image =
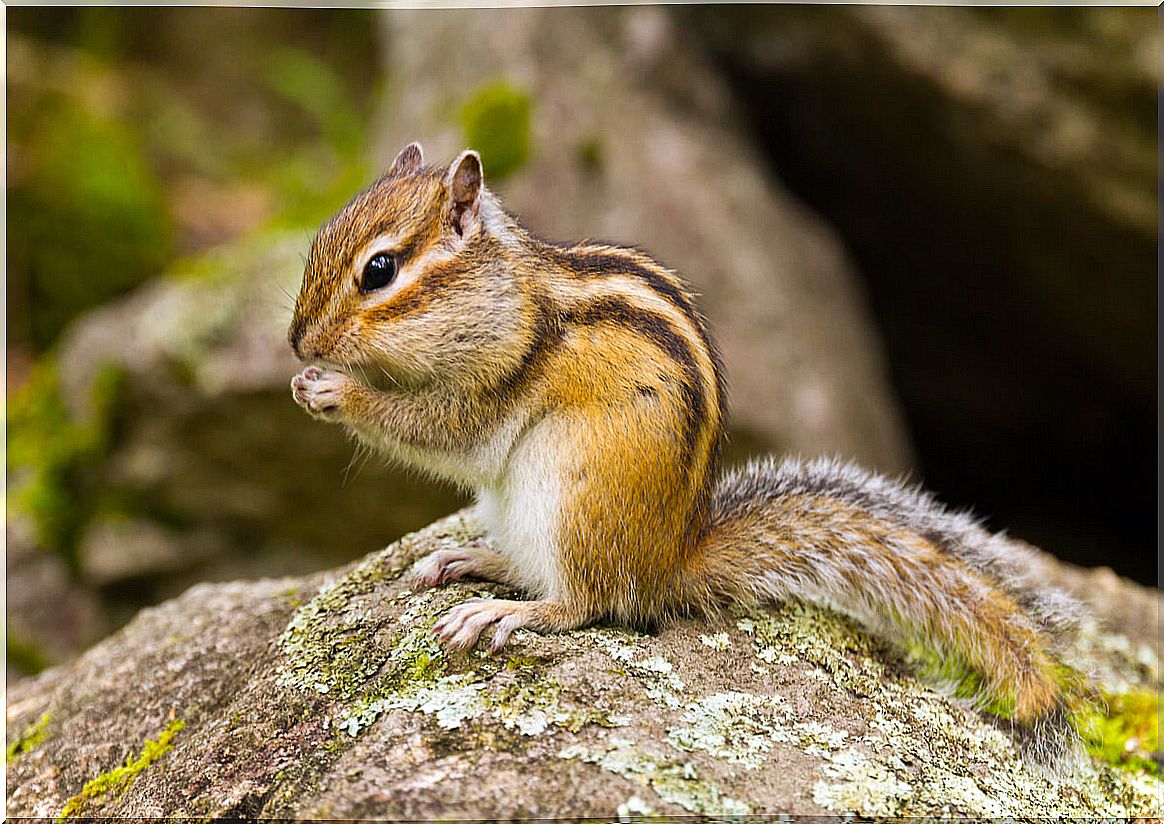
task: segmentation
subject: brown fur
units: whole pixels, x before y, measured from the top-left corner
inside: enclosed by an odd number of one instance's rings
[[[709,531],[690,581],[693,587],[686,599],[706,613],[727,602],[758,602],[799,597],[828,603],[855,612],[880,628],[891,638],[919,641],[962,658],[985,678],[993,696],[1013,694],[1016,719],[1029,723],[1057,708],[1059,700],[1055,660],[1046,653],[1046,641],[1013,599],[917,533],[879,519],[836,498],[787,494],[771,505],[723,520]]]
[[[537,599],[530,602],[472,602],[452,610],[436,628],[451,646],[470,647],[486,627],[495,626],[494,647],[520,625],[551,632],[578,627],[604,616],[649,625],[686,613],[713,613],[727,604],[802,597],[841,606],[898,640],[917,640],[963,659],[981,674],[992,696],[1014,696],[1015,718],[1030,723],[1053,712],[1061,700],[1049,638],[997,581],[902,520],[879,517],[839,495],[715,492],[725,419],[725,383],[720,359],[703,317],[679,277],[640,251],[592,242],[557,247],[531,235],[502,210],[480,179],[479,158],[466,152],[447,169],[423,166],[419,147],[409,146],[389,171],[323,227],[312,248],[288,337],[301,357],[337,364],[342,370],[306,369],[293,383],[296,399],[315,415],[344,423],[393,457],[478,490],[482,500],[502,512],[499,552],[438,553],[426,560],[417,575],[429,584],[473,574],[521,586]],[[400,261],[399,283],[369,294],[360,291],[361,268],[379,241]],[[392,387],[376,388],[362,375],[382,372]],[[544,516],[535,511],[547,499],[556,495],[557,509]],[[530,461],[525,445],[542,450]]]

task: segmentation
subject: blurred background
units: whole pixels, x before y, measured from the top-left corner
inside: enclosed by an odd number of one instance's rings
[[[732,461],[765,451],[841,455],[924,482],[944,499],[1075,564],[1105,565],[1148,584],[1156,580],[1156,88],[1156,15],[1151,9],[1035,9],[669,6],[661,7],[392,12],[207,8],[7,9],[7,660],[10,679],[70,658],[150,605],[202,581],[302,573],[350,561],[463,504],[455,494],[360,457],[339,430],[307,419],[288,397],[296,366],[283,335],[314,229],[415,138],[431,160],[447,160],[466,145],[482,151],[487,181],[532,229],[555,239],[597,237],[642,245],[691,279],[723,345],[733,398]]]

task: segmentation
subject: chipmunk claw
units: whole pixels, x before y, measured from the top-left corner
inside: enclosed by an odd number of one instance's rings
[[[489,648],[491,655],[505,646],[514,630],[527,624],[527,605],[521,602],[498,599],[473,598],[448,610],[433,626],[433,630],[442,646],[452,650],[467,651],[476,645],[483,631],[489,626],[496,625],[494,636]]]
[[[475,557],[468,552],[457,550],[436,550],[415,563],[411,575],[414,585],[418,587],[434,587],[452,581],[458,580],[472,572]]]

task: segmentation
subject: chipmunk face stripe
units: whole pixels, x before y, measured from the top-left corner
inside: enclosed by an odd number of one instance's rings
[[[421,276],[393,295],[389,299],[366,310],[363,314],[363,318],[366,323],[373,325],[390,321],[423,311],[436,297],[452,288],[465,268],[457,261],[448,261],[430,267]]]
[[[415,255],[413,267],[421,269],[413,281],[385,301],[370,308],[363,313],[365,322],[376,324],[418,314],[428,307],[441,302],[442,297],[451,291],[468,286],[479,280],[479,272],[500,254],[500,244],[489,236],[480,236],[454,256],[440,250],[441,245],[438,240],[429,240],[426,248],[415,238],[408,243],[411,249],[427,249]]]
[[[420,253],[440,240],[441,175],[438,169],[423,168],[404,176],[384,176],[356,196],[321,228],[311,246],[289,333],[293,346],[310,335],[313,326],[335,325],[347,319],[358,306],[358,286],[360,271],[371,243],[378,237],[399,238],[399,245],[410,257]],[[328,353],[311,351],[302,354],[316,356]]]

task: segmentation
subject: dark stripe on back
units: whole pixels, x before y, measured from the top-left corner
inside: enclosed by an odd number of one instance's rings
[[[562,339],[562,328],[550,300],[546,296],[535,292],[532,297],[535,308],[535,315],[531,333],[532,341],[515,368],[501,379],[495,389],[497,400],[504,407],[512,397],[521,393],[539,373],[547,355],[557,348]]]
[[[566,247],[546,244],[545,248],[549,257],[564,268],[584,278],[595,278],[616,275],[627,275],[639,279],[650,289],[677,308],[687,317],[699,336],[711,361],[715,377],[718,407],[721,421],[724,415],[723,406],[726,394],[724,371],[718,349],[708,332],[706,320],[689,296],[679,287],[660,272],[624,256],[590,249],[580,249],[577,245]]]
[[[621,297],[607,296],[597,298],[584,305],[564,310],[561,317],[565,323],[584,326],[608,323],[633,330],[653,343],[682,368],[685,378],[682,384],[685,406],[684,441],[687,459],[693,458],[697,450],[699,434],[707,415],[707,405],[699,366],[687,340],[674,330],[666,318],[653,312],[634,307]]]

